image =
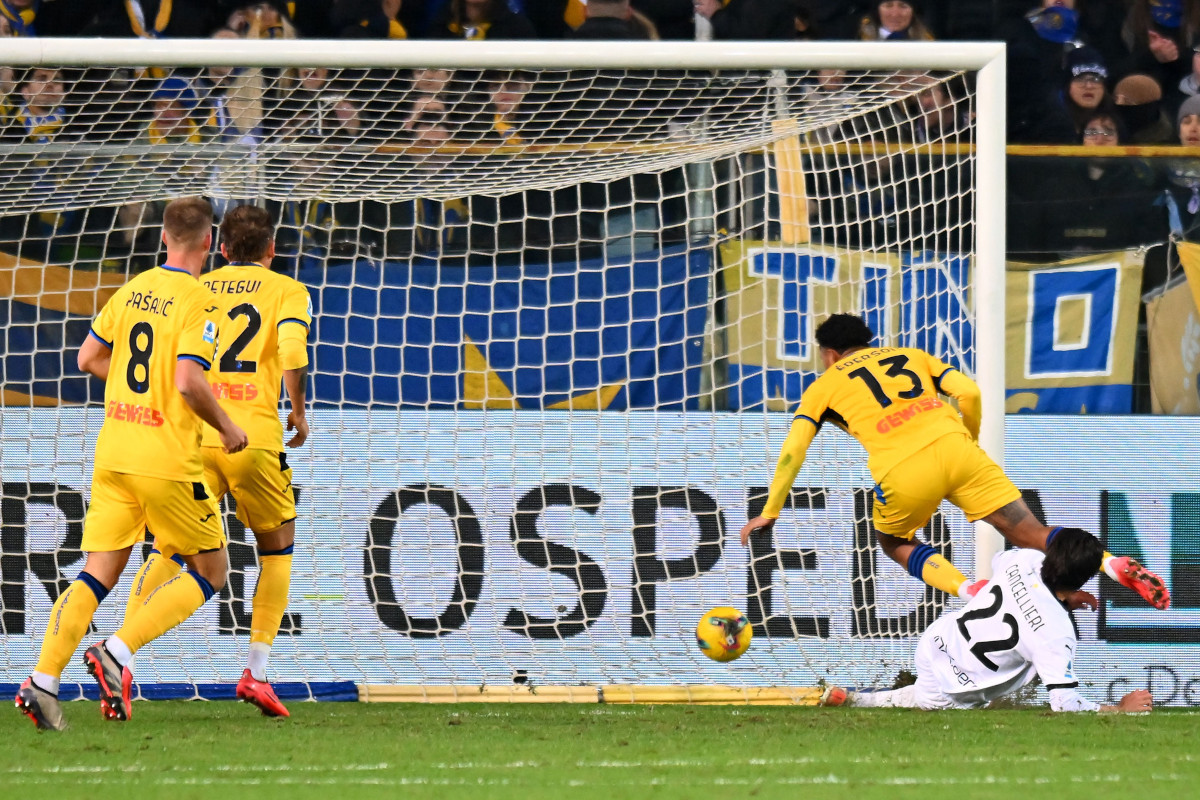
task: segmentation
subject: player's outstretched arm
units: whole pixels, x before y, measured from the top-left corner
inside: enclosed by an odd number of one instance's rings
[[[185,401],[202,420],[218,431],[225,452],[230,453],[240,452],[248,445],[248,439],[244,430],[234,423],[219,405],[206,379],[204,369],[199,363],[190,359],[183,359],[176,362],[175,384]]]
[[[286,446],[293,448],[301,446],[309,436],[309,427],[306,417],[306,402],[307,366],[294,369],[286,369],[283,374],[283,383],[288,394],[291,407],[288,415],[286,428],[289,432],[295,430],[295,434],[287,441]]]
[[[816,434],[816,425],[807,417],[797,416],[794,421],[783,446],[778,460],[766,503],[761,515],[749,521],[740,531],[740,540],[743,547],[748,544],[750,534],[757,530],[769,530],[780,514],[800,469],[804,462],[807,451]]]
[[[77,364],[80,370],[88,373],[102,380],[107,380],[111,359],[111,348],[94,335],[89,334],[81,345],[77,357]]]

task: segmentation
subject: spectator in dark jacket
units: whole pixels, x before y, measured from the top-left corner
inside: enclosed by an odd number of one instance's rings
[[[505,0],[453,0],[434,22],[429,33],[431,38],[453,38],[473,40],[494,39],[537,39],[537,34],[531,22],[523,15],[510,10]]]
[[[928,41],[934,38],[932,34],[919,15],[919,7],[916,0],[879,0],[872,4],[869,12],[862,20],[859,27],[859,39],[867,41],[890,40]]]
[[[1107,110],[1116,115],[1106,84],[1109,73],[1098,51],[1088,47],[1081,47],[1072,52],[1067,59],[1067,83],[1062,91],[1048,99],[1043,115],[1033,134],[1032,141],[1042,144],[1078,144],[1081,140],[1085,119],[1097,110]]]
[[[401,0],[337,0],[330,14],[331,19],[337,38],[352,39],[408,39],[408,32],[398,18],[401,7]]]
[[[791,0],[732,0],[722,8],[721,0],[696,0],[695,6],[696,12],[710,20],[713,28],[713,38],[717,40],[748,40],[795,39],[795,12]]]
[[[1130,9],[1122,34],[1131,54],[1131,61],[1125,72],[1141,72],[1151,75],[1165,88],[1175,87],[1191,71],[1192,55],[1189,38],[1197,34],[1193,21],[1187,17],[1196,13],[1194,9],[1185,7],[1183,0],[1135,0]]]
[[[586,21],[572,32],[568,38],[586,40],[620,40],[649,39],[645,29],[632,23],[632,9],[630,0],[589,0]]]

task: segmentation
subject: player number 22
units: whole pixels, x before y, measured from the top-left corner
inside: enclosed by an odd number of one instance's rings
[[[1019,639],[1019,628],[1016,618],[1008,612],[1000,620],[1009,630],[1009,635],[1005,638],[976,641],[969,649],[983,665],[993,672],[998,671],[999,667],[987,654],[991,652],[1004,651],[1014,648]],[[1002,590],[998,585],[992,585],[989,593],[993,599],[988,606],[964,613],[957,621],[957,626],[964,639],[969,642],[973,639],[966,624],[971,621],[993,617],[1000,610],[1002,603]]]
[[[879,360],[878,364],[888,366],[885,376],[894,378],[905,377],[911,382],[910,388],[898,393],[899,397],[905,399],[914,399],[921,396],[925,391],[919,375],[906,367],[909,359],[904,355],[896,355]],[[878,379],[865,365],[848,373],[851,378],[856,378],[864,382],[882,408],[890,406],[893,401],[885,392]]]

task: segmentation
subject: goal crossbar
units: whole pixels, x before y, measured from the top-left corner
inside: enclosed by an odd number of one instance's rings
[[[921,43],[900,45],[885,42],[849,43],[665,42],[608,42],[604,48],[582,47],[571,41],[407,41],[275,40],[269,42],[204,39],[129,40],[125,39],[21,38],[5,42],[5,59],[8,63],[35,66],[85,66],[142,67],[165,66],[194,67],[219,66],[369,68],[442,68],[495,69],[519,67],[549,69],[916,69],[930,70],[982,69],[1004,56],[1005,45],[994,42]]]

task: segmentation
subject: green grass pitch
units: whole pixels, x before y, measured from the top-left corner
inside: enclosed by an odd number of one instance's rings
[[[63,734],[39,733],[13,708],[0,718],[0,778],[4,797],[23,798],[303,798],[411,797],[416,798],[705,798],[709,797],[1000,798],[1188,798],[1200,778],[1200,756],[1195,747],[1196,711],[1158,711],[1146,716],[1053,714],[1039,709],[928,713],[904,710],[828,709],[803,707],[292,703],[290,720],[268,720],[246,705],[224,702],[137,702],[130,723],[103,722],[95,703],[76,702],[65,705],[72,728]]]

